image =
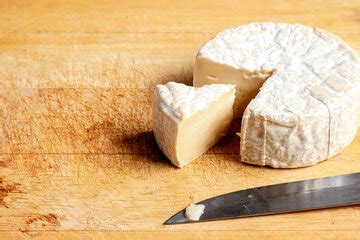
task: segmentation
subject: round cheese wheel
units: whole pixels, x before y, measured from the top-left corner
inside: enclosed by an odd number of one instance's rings
[[[359,124],[360,114],[360,63],[358,55],[345,43],[338,37],[323,30],[298,24],[290,24],[266,22],[262,23],[253,23],[225,30],[204,45],[197,54],[194,75],[194,86],[200,86],[213,83],[224,83],[235,84],[237,88],[234,111],[237,117],[242,117],[240,148],[241,161],[258,165],[267,165],[277,168],[292,168],[312,165],[332,157],[353,141],[356,135]]]

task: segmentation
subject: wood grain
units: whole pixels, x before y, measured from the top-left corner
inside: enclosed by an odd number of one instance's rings
[[[134,232],[130,231],[50,231],[34,232],[30,231],[25,233],[17,232],[6,232],[3,236],[7,239],[23,239],[25,235],[27,238],[42,239],[46,240],[50,238],[53,239],[77,239],[81,240],[90,239],[120,239],[129,240],[158,239],[186,239],[192,240],[211,239],[222,239],[226,240],[235,239],[254,239],[252,240],[263,239],[269,240],[276,239],[290,239],[299,240],[316,238],[317,239],[338,239],[353,240],[358,232],[356,231],[319,231],[315,232],[303,231],[189,231],[163,231],[159,232],[155,231],[138,231]]]
[[[240,121],[235,121],[228,136],[189,166],[183,169],[174,168],[157,148],[151,129],[151,109],[150,102],[154,85],[171,81],[191,84],[193,64],[197,50],[203,43],[224,28],[255,21],[297,22],[326,29],[340,36],[360,52],[360,1],[319,1],[282,1],[276,0],[208,1],[39,1],[2,0],[0,7],[0,239],[38,238],[81,239],[99,238],[144,239],[220,239],[246,238],[251,239],[282,239],[331,238],[354,239],[360,234],[360,207],[356,206],[317,211],[176,226],[162,226],[163,221],[191,202],[231,191],[264,185],[360,171],[360,131],[355,141],[340,154],[314,167],[289,170],[254,167],[239,162],[239,140],[235,134],[240,128]]]

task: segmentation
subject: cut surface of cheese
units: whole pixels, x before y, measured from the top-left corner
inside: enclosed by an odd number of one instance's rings
[[[155,90],[153,104],[153,129],[155,138],[158,145],[162,151],[170,160],[175,166],[182,167],[201,155],[226,134],[233,117],[233,105],[235,97],[235,86],[228,84],[214,84],[196,88],[173,82],[170,82],[164,85],[156,85]]]
[[[323,30],[298,24],[272,23],[253,23],[225,30],[204,45],[197,55],[194,73],[194,86],[200,86],[213,83],[228,83],[236,85],[236,98],[234,106],[235,117],[242,117],[240,147],[241,161],[258,165],[267,165],[277,168],[292,168],[313,165],[338,153],[355,139],[360,120],[360,68],[359,57],[349,46],[336,36]]]

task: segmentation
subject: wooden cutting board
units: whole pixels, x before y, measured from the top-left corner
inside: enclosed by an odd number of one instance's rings
[[[283,170],[251,166],[239,163],[239,139],[234,135],[239,129],[239,122],[234,123],[229,135],[200,158],[182,170],[173,167],[157,148],[151,129],[151,112],[150,103],[154,84],[173,81],[191,84],[194,59],[198,48],[221,29],[254,21],[297,22],[326,29],[340,36],[360,52],[360,0],[336,1],[264,1],[145,1],[27,1],[1,0],[0,5],[0,239],[35,237],[40,239],[59,238],[87,239],[94,237],[106,239],[115,238],[127,239],[162,238],[182,239],[193,238],[291,238],[306,239],[334,237],[351,238],[358,237],[360,232],[360,206],[216,222],[171,226],[161,225],[167,218],[190,203],[231,191],[264,185],[355,172],[360,171],[360,132],[354,142],[339,155],[317,166],[291,170]]]

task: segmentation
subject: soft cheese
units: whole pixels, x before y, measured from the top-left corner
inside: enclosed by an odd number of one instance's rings
[[[236,98],[234,108],[236,117],[242,117],[240,148],[241,161],[258,165],[267,165],[278,168],[291,168],[312,165],[336,155],[355,138],[360,118],[360,65],[358,56],[349,46],[336,36],[322,30],[297,24],[269,23],[253,23],[223,31],[203,46],[197,55],[194,74],[194,86],[200,86],[213,83],[227,83],[236,84]]]
[[[191,204],[186,208],[185,213],[185,215],[187,219],[194,221],[198,221],[203,213],[204,213],[205,207],[205,205],[203,204]]]
[[[222,137],[226,134],[233,117],[233,105],[235,97],[235,86],[227,84],[217,84],[207,85],[197,88],[174,82],[170,82],[164,85],[157,85],[155,89],[153,104],[153,129],[156,141],[159,147],[175,166],[182,167],[186,165],[209,149],[213,145]]]

